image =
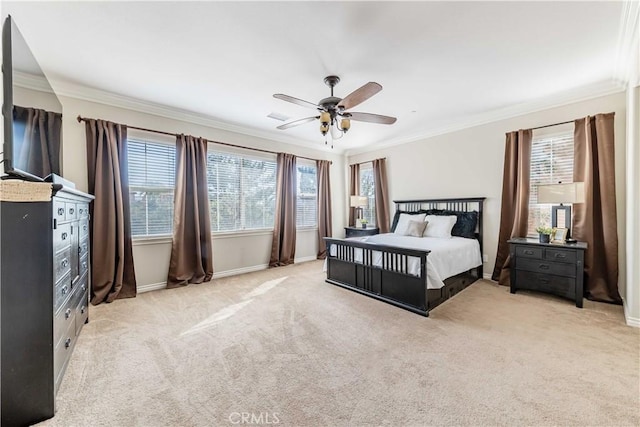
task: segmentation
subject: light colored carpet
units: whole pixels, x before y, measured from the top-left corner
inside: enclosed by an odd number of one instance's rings
[[[549,296],[523,292],[516,295],[488,281],[479,281],[433,311],[429,319],[324,282],[321,261],[217,280],[204,284],[142,294],[135,298],[90,308],[90,323],[84,327],[58,395],[58,414],[42,426],[192,426],[274,424],[290,426],[393,425],[640,425],[639,374],[640,330],[625,326],[621,307],[585,301],[585,309],[579,310],[569,301]]]

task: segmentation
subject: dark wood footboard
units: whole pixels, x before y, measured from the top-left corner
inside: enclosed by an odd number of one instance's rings
[[[325,238],[327,249],[327,282],[349,289],[426,316],[428,311],[426,271],[427,267],[426,262],[429,251],[424,251],[373,244],[352,240]],[[415,257],[419,259],[419,276],[409,274],[409,257]],[[381,266],[374,265],[375,251],[381,254]]]

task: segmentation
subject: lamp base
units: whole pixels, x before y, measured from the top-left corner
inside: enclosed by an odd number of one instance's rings
[[[573,244],[577,243],[577,240],[572,238],[567,238],[565,241],[566,244]]]

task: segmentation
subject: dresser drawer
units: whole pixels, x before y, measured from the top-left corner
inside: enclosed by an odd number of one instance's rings
[[[68,274],[71,268],[71,247],[67,247],[54,255],[54,283],[56,283],[63,277]]]
[[[60,311],[58,311],[54,318],[54,338],[53,342],[55,347],[57,346],[65,333],[69,329],[69,325],[74,324],[75,326],[76,305],[77,301],[75,299],[71,298],[64,304]]]
[[[88,236],[89,230],[89,223],[88,219],[84,219],[79,222],[79,237],[81,240]]]
[[[54,371],[55,389],[58,390],[61,381],[75,344],[76,337],[76,333],[75,317],[73,322],[69,324],[67,329],[63,333],[54,351]]]
[[[547,260],[568,263],[575,264],[576,260],[576,251],[568,249],[552,248],[546,248],[544,258]]]
[[[516,264],[515,268],[519,270],[523,270],[540,273],[571,277],[576,277],[576,268],[574,264],[568,264],[523,258],[516,257]]]
[[[84,203],[78,203],[77,206],[78,211],[77,214],[77,218],[79,219],[88,218],[89,216],[89,208],[88,204]]]
[[[79,273],[77,273],[81,276],[85,274],[88,270],[89,259],[87,254],[86,254],[80,259],[79,264]]]
[[[516,272],[517,289],[527,289],[545,292],[568,298],[575,298],[576,279],[567,277],[557,276],[553,276],[546,274],[536,273],[520,270]]]
[[[58,252],[67,247],[71,244],[71,224],[58,224],[56,229],[53,232],[53,238],[54,252]]]
[[[71,278],[69,273],[60,280],[54,287],[54,314],[61,307],[69,296],[71,292]]]
[[[527,246],[516,246],[515,250],[516,252],[516,257],[530,258],[535,259],[543,259],[543,247]]]
[[[53,217],[58,223],[66,220],[66,211],[65,202],[58,199],[54,199],[52,204],[53,208]]]
[[[68,202],[65,203],[66,213],[66,217],[65,215],[66,220],[73,220],[77,218],[77,210],[76,203]]]
[[[87,291],[83,292],[79,292],[80,298],[75,300],[76,304],[75,309],[75,315],[76,335],[78,335],[88,318],[88,302]]]
[[[78,254],[79,258],[81,258],[88,254],[89,245],[88,243],[88,239],[84,238],[79,244],[78,250]]]

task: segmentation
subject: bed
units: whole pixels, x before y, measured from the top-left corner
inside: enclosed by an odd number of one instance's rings
[[[484,198],[461,198],[457,199],[434,199],[394,201],[396,208],[392,230],[393,231],[401,214],[457,215],[458,220],[453,228],[460,230],[460,222],[472,215],[477,218],[474,230],[462,233],[465,237],[454,237],[447,239],[407,237],[395,234],[387,234],[348,239],[324,238],[328,247],[326,265],[327,282],[377,299],[425,316],[434,308],[482,277],[482,215]]]

